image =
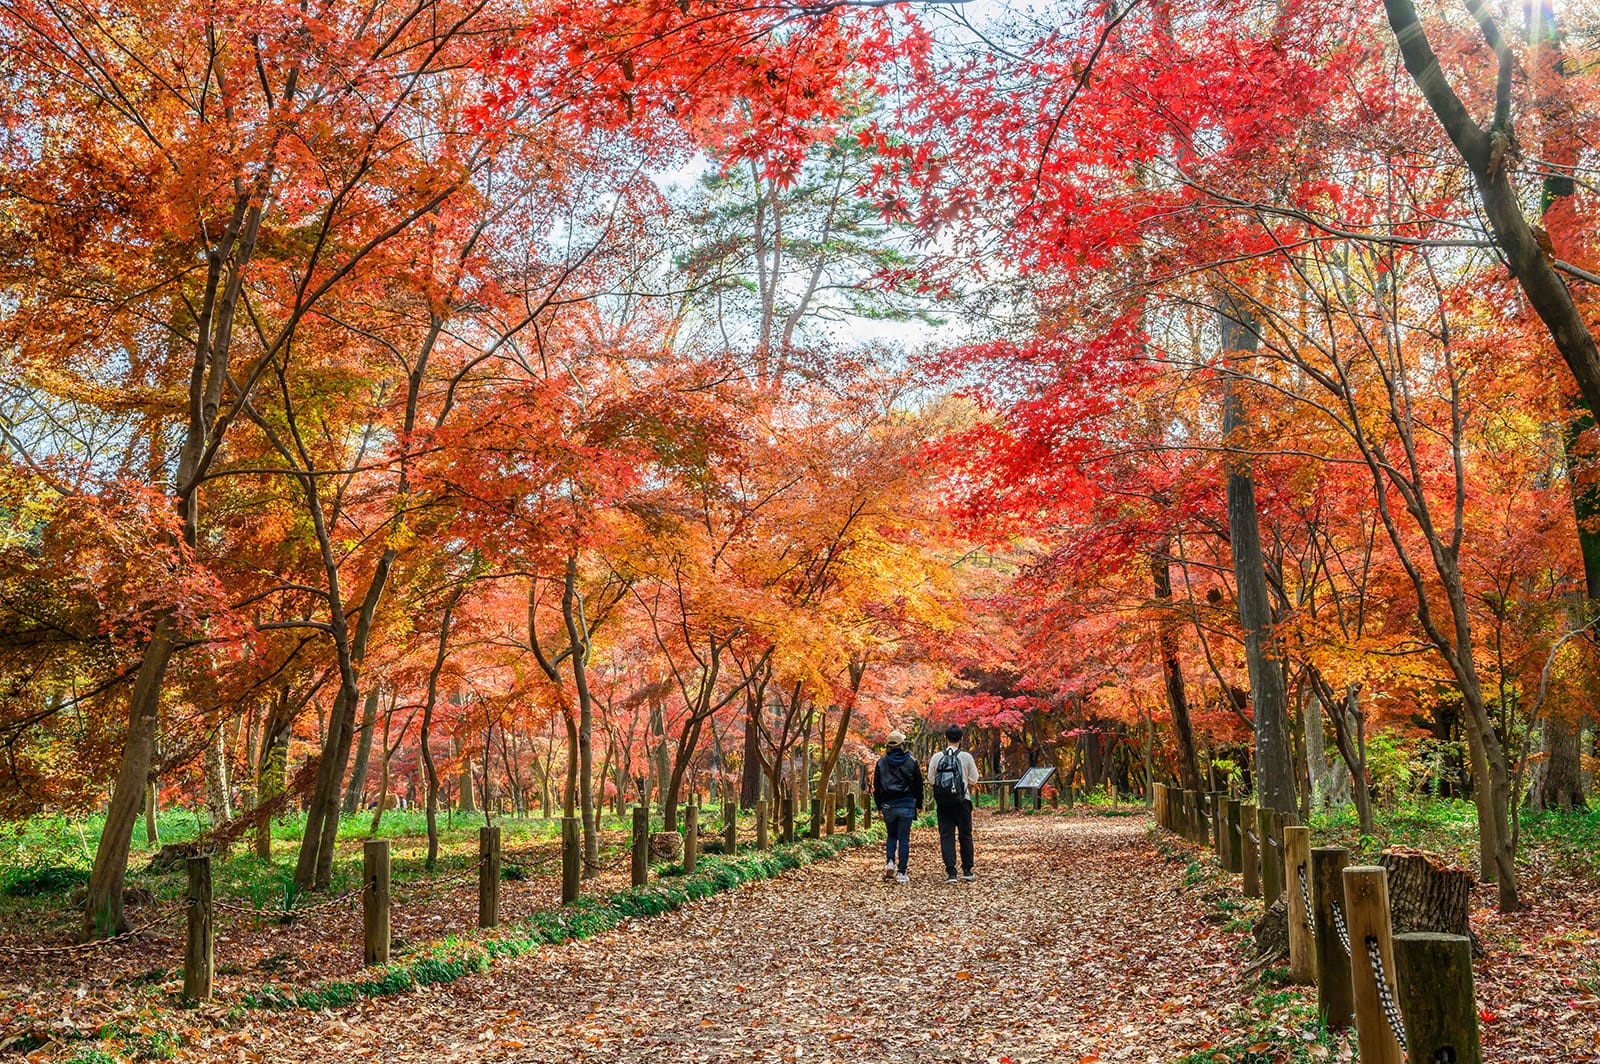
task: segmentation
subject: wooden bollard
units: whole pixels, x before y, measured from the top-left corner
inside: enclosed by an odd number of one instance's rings
[[[562,838],[562,905],[573,904],[578,899],[581,876],[581,822],[578,816],[563,816],[561,826]]]
[[[1206,807],[1206,793],[1198,791],[1189,791],[1191,808],[1190,819],[1190,840],[1201,845],[1205,845],[1207,840],[1209,824]]]
[[[856,795],[853,791],[846,794],[846,831],[853,834],[857,829],[858,812]]]
[[[634,808],[632,824],[631,883],[632,887],[642,887],[646,885],[648,878],[649,840],[649,814],[647,805],[642,803]]]
[[[1482,1055],[1473,985],[1471,942],[1466,936],[1417,932],[1394,935],[1393,943],[1399,999],[1410,1060],[1421,1062],[1448,1061],[1458,1064],[1482,1064]]]
[[[1302,826],[1287,826],[1284,830],[1283,848],[1285,857],[1287,903],[1291,980],[1301,985],[1314,985],[1316,977],[1316,955],[1310,896],[1312,882],[1310,864],[1310,829]]]
[[[211,861],[209,854],[187,859],[188,886],[187,905],[187,933],[183,979],[183,997],[197,1001],[208,1001],[212,999],[214,964],[214,939]]]
[[[1241,814],[1239,799],[1228,798],[1225,803],[1224,818],[1224,848],[1221,858],[1222,865],[1228,872],[1238,874],[1242,869]]]
[[[1262,886],[1262,894],[1265,904],[1269,907],[1275,902],[1281,892],[1282,884],[1279,875],[1281,865],[1278,859],[1276,840],[1273,835],[1273,811],[1266,808],[1257,808],[1257,826],[1259,841],[1259,850]]]
[[[1311,851],[1311,870],[1318,1004],[1319,1015],[1328,1027],[1340,1029],[1349,1027],[1353,1020],[1354,1012],[1351,961],[1339,933],[1343,916],[1343,871],[1348,863],[1348,851],[1343,847],[1317,847]]]
[[[1258,819],[1258,808],[1252,804],[1244,803],[1241,807],[1241,837],[1242,891],[1245,897],[1259,898],[1262,894],[1260,875],[1261,864],[1260,857],[1261,840],[1256,834]]]
[[[1385,869],[1378,866],[1353,866],[1343,870],[1345,914],[1350,944],[1355,1019],[1361,1064],[1403,1064],[1405,1057],[1393,1028],[1400,1020],[1395,985],[1395,965],[1391,940],[1390,909]],[[1376,952],[1377,964],[1372,961]]]
[[[391,876],[390,843],[388,839],[369,839],[363,845],[363,911],[364,959],[367,966],[387,964],[390,958],[391,936]]]
[[[862,802],[862,823],[864,828],[871,828],[873,819],[873,801],[871,797],[864,794]]]
[[[682,867],[685,874],[692,873],[696,870],[699,844],[698,815],[698,807],[691,803],[684,810],[684,847]]]
[[[836,796],[831,791],[822,798],[822,835],[831,836],[834,830],[834,824],[836,817]]]
[[[759,851],[766,851],[769,847],[769,830],[768,803],[766,799],[759,799],[756,804],[756,846]]]
[[[815,797],[810,800],[810,818],[807,828],[807,837],[814,839],[820,837],[822,813],[822,802],[820,798]]]
[[[724,857],[732,857],[737,855],[737,836],[738,832],[737,807],[733,802],[724,803]]]
[[[501,872],[500,826],[486,826],[479,829],[479,888],[478,927],[483,928],[493,928],[499,925],[499,892]]]
[[[781,841],[786,844],[794,843],[794,800],[792,795],[785,795],[781,801],[780,835]]]

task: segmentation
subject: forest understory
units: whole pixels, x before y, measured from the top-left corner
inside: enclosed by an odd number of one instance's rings
[[[486,972],[344,1007],[317,1010],[245,1008],[237,990],[198,1010],[175,1007],[172,985],[150,982],[142,1000],[118,980],[120,1007],[99,1017],[112,1038],[41,1046],[25,1060],[95,1062],[128,1058],[251,1062],[338,1061],[869,1061],[1129,1061],[1144,1064],[1252,1064],[1354,1060],[1353,1041],[1316,1023],[1314,990],[1286,985],[1281,968],[1247,978],[1251,921],[1261,909],[1197,847],[1153,834],[1140,810],[1083,811],[978,817],[978,881],[945,884],[934,830],[916,831],[909,886],[882,883],[876,844],[590,937],[504,960]],[[1480,888],[1472,920],[1488,951],[1476,971],[1486,1061],[1600,1061],[1600,887],[1587,866],[1559,859],[1557,842],[1539,838],[1528,846],[1526,910],[1508,916],[1495,911],[1493,887]],[[326,937],[295,929],[276,947],[309,974],[321,953],[351,954],[337,928]],[[55,992],[61,1014],[92,1008],[105,972],[85,969],[79,992],[59,969]],[[473,894],[467,885],[429,907],[426,922],[468,924]],[[263,954],[268,945],[240,936],[218,955]],[[537,881],[508,885],[512,899],[549,891]],[[10,1002],[31,976],[12,967]],[[129,951],[126,964],[151,963],[148,953]],[[1449,842],[1438,832],[1414,841]]]

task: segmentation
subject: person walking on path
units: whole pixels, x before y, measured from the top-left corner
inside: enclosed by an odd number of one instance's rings
[[[964,732],[960,726],[952,724],[946,730],[947,748],[931,757],[928,776],[932,784],[942,856],[946,873],[946,882],[957,882],[957,838],[959,842],[961,880],[974,880],[974,849],[972,835],[972,789],[979,783],[979,773],[973,756],[959,747]]]
[[[896,729],[888,735],[886,753],[877,763],[874,773],[874,801],[882,818],[886,832],[886,861],[884,881],[910,882],[907,873],[911,825],[923,804],[924,786],[920,765],[905,749],[905,735]]]

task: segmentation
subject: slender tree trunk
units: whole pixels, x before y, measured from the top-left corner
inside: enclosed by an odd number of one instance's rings
[[[378,688],[374,685],[366,694],[355,756],[355,760],[345,792],[342,808],[345,814],[353,815],[360,809],[364,795],[374,734],[379,696]]]
[[[130,695],[128,724],[124,739],[121,764],[108,807],[105,825],[100,838],[86,898],[84,931],[87,938],[103,938],[126,929],[123,905],[125,874],[133,829],[145,796],[157,730],[160,688],[175,645],[169,635],[159,625],[147,646]]]
[[[1184,789],[1201,790],[1199,769],[1192,724],[1187,704],[1185,686],[1174,628],[1164,616],[1158,623],[1160,647],[1167,699],[1178,752],[1179,778]],[[1151,557],[1151,567],[1156,599],[1162,607],[1169,608],[1173,595],[1170,576],[1170,542],[1164,541]]]
[[[226,755],[226,729],[220,722],[207,744],[204,769],[208,820],[212,828],[225,824],[232,816]]]
[[[1281,664],[1273,649],[1272,619],[1249,451],[1239,445],[1246,429],[1246,410],[1237,377],[1243,360],[1256,350],[1259,340],[1253,316],[1235,301],[1219,311],[1223,350],[1229,365],[1224,378],[1223,435],[1228,450],[1226,495],[1240,625],[1243,633],[1251,692],[1255,739],[1256,785],[1260,805],[1280,812],[1294,813],[1296,802],[1287,711]]]

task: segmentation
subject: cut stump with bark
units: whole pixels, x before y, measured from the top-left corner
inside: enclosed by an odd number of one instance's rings
[[[1395,933],[1426,932],[1460,935],[1470,938],[1475,957],[1483,954],[1483,947],[1470,926],[1469,916],[1475,879],[1471,871],[1451,865],[1439,855],[1404,847],[1390,847],[1376,860],[1387,872],[1393,929]]]

